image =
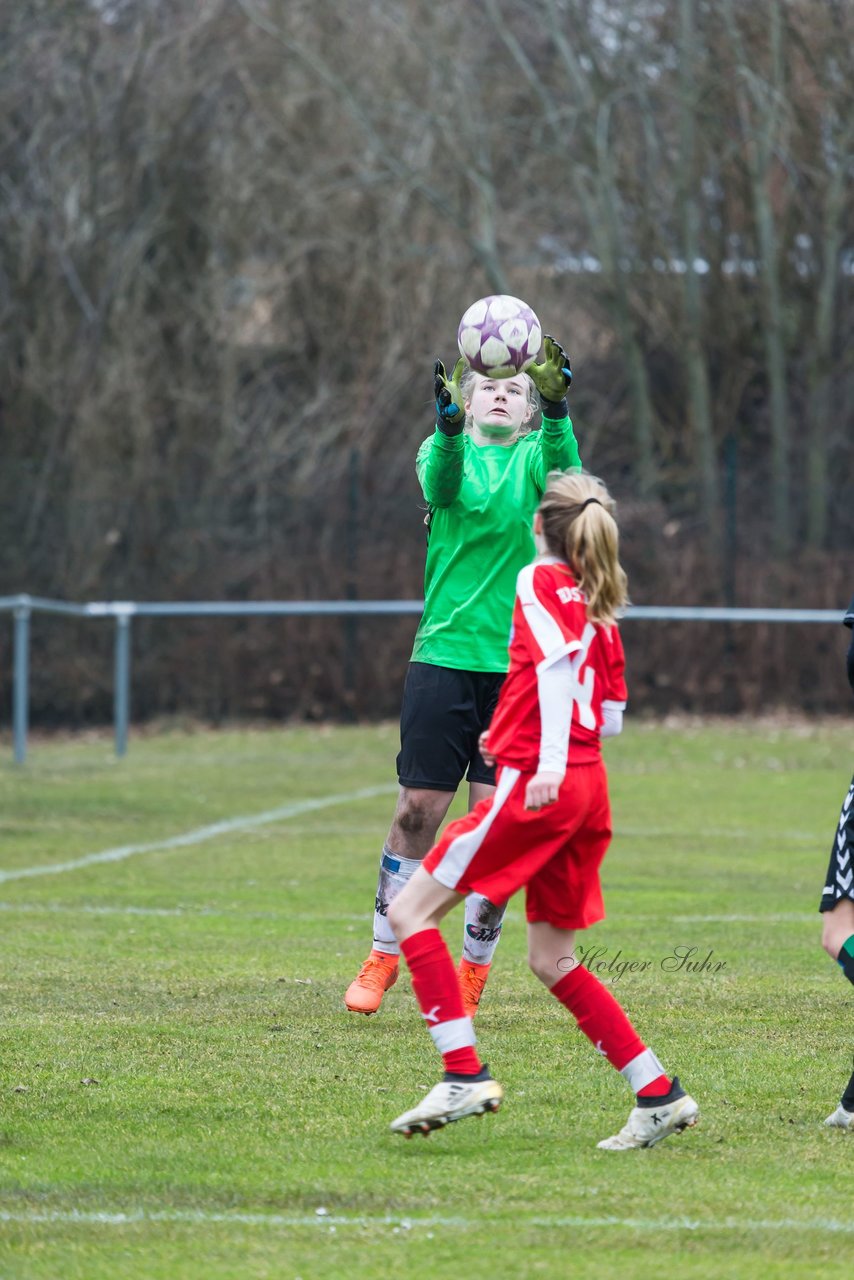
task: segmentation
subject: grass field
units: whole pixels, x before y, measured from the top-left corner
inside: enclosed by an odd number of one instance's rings
[[[389,1134],[387,1122],[437,1079],[437,1062],[405,978],[371,1020],[345,1013],[340,996],[367,949],[378,851],[391,814],[394,726],[159,734],[134,738],[127,759],[115,761],[108,738],[34,742],[26,767],[0,762],[0,909],[3,1030],[0,1081],[0,1277],[75,1280],[195,1277],[528,1277],[850,1277],[854,1266],[853,1136],[821,1127],[848,1077],[854,1045],[854,990],[820,949],[817,904],[838,809],[851,775],[851,731],[846,722],[653,726],[629,722],[624,737],[607,745],[617,835],[603,875],[609,917],[586,938],[604,961],[650,963],[613,981],[639,1030],[702,1104],[700,1126],[649,1151],[600,1153],[595,1142],[623,1125],[632,1095],[525,969],[522,904],[513,902],[477,1026],[481,1050],[507,1091],[502,1112],[411,1143]],[[665,959],[686,946],[710,962],[703,972],[669,971]],[[456,954],[463,926],[453,916],[445,929]]]

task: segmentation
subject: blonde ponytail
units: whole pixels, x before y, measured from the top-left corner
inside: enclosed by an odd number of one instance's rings
[[[612,624],[627,604],[627,577],[619,559],[619,534],[615,517],[616,505],[601,480],[582,472],[570,473],[554,472],[548,476],[547,487],[539,508],[543,535],[549,551],[567,561],[587,599],[587,616],[593,622]]]

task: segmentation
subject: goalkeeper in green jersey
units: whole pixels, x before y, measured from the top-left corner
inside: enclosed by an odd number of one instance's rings
[[[489,724],[508,665],[508,641],[517,574],[535,555],[531,523],[550,473],[582,466],[565,398],[572,374],[562,345],[546,335],[543,362],[507,379],[489,379],[458,362],[450,378],[440,360],[435,364],[436,429],[417,451],[416,470],[428,507],[428,544],[425,573],[425,605],[406,678],[401,716],[401,749],[396,761],[400,788],[395,815],[383,848],[376,896],[372,950],[345,994],[345,1005],[353,1012],[373,1014],[398,976],[399,948],[386,917],[389,904],[428,853],[462,779],[469,781],[469,808],[494,791],[494,771],[481,757],[477,741]],[[466,902],[463,950],[459,973],[466,1013],[475,1013],[498,940],[505,906],[473,894]],[[538,407],[543,415],[540,429],[531,429]]]

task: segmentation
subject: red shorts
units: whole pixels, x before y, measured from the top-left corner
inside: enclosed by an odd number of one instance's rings
[[[605,917],[598,870],[611,839],[611,820],[605,767],[602,761],[568,768],[556,802],[539,810],[524,809],[525,788],[532,774],[502,766],[494,795],[480,802],[468,815],[450,824],[421,865],[440,883],[464,895],[475,890],[497,904],[503,903],[522,887],[526,887],[526,915],[529,922],[546,922],[560,929],[585,929]]]

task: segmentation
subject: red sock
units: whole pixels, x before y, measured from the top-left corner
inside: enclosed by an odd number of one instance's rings
[[[413,989],[433,1040],[442,1055],[446,1072],[476,1076],[483,1068],[474,1047],[475,1040],[472,1022],[465,1014],[456,969],[439,929],[425,929],[401,942],[401,951],[410,969]]]
[[[670,1093],[672,1086],[672,1080],[665,1074],[661,1074],[647,1085],[637,1090],[637,1097],[663,1097]]]
[[[574,1016],[580,1029],[613,1066],[625,1076],[638,1096],[662,1096],[670,1091],[671,1083],[654,1054],[644,1045],[618,1001],[595,976],[582,966],[578,966],[567,974],[551,989],[552,993]]]

